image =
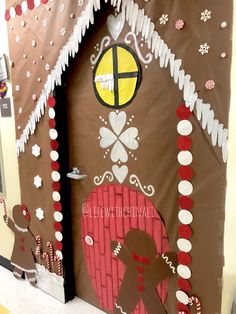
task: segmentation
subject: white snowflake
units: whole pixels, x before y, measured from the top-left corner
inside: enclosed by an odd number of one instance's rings
[[[169,20],[169,19],[167,14],[161,14],[163,15],[159,18],[160,24],[161,24],[165,25]]]
[[[15,86],[15,89],[18,93],[20,90],[20,86],[18,84]]]
[[[40,188],[42,185],[42,178],[38,175],[34,177],[34,184],[36,188]]]
[[[26,72],[26,77],[29,78],[31,77],[31,72],[29,71]]]
[[[36,217],[39,219],[37,220],[41,220],[40,221],[44,219],[44,210],[41,208],[37,208],[36,211]]]
[[[201,20],[205,22],[207,22],[210,18],[211,20],[211,11],[210,11],[206,9],[205,11],[201,12]]]
[[[206,42],[205,44],[201,44],[200,47],[200,49],[198,50],[202,55],[207,54],[208,54],[210,47]]]
[[[41,149],[36,143],[33,147],[32,145],[32,155],[36,157],[39,157],[41,153]]]
[[[47,63],[45,66],[45,70],[48,71],[49,71],[50,67],[51,66]]]
[[[17,35],[15,41],[16,39],[16,43],[19,43],[20,41],[20,36]]]
[[[48,23],[48,20],[46,19],[44,19],[42,23],[43,27],[47,27]]]
[[[60,12],[63,12],[65,8],[65,6],[63,2],[60,7]]]
[[[84,4],[84,0],[78,0],[78,6],[82,7]]]
[[[66,33],[66,28],[64,26],[62,29],[61,27],[60,33],[63,37]]]

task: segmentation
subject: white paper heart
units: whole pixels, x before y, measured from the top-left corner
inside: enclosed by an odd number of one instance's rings
[[[107,26],[109,31],[111,35],[114,40],[117,40],[120,34],[121,33],[124,26],[125,19],[123,17],[121,12],[120,14],[115,17],[116,16],[110,15],[108,16],[107,21]]]
[[[138,129],[134,127],[130,127],[121,134],[119,138],[121,142],[125,145],[130,149],[132,150],[136,150],[137,149],[139,145],[137,140],[136,139],[137,135],[138,137]]]
[[[120,167],[116,165],[113,165],[112,168],[112,170],[116,178],[121,185],[124,181],[128,173],[128,167],[124,165]]]
[[[99,135],[101,136],[100,145],[101,147],[105,149],[114,144],[117,139],[117,136],[110,130],[104,127],[101,127],[99,130]]]
[[[112,112],[109,114],[109,118],[110,126],[111,124],[113,130],[117,136],[119,136],[126,122],[127,117],[126,113],[122,111],[117,114],[116,112]]]
[[[120,141],[117,141],[114,145],[111,152],[111,160],[114,162],[118,162],[119,160],[124,163],[128,161],[128,155],[124,147]]]

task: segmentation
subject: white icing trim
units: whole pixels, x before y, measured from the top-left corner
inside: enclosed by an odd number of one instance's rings
[[[37,273],[36,269],[27,269],[23,268],[20,266],[16,264],[11,262],[11,266],[12,264],[15,268],[16,267],[21,270],[28,273]]]
[[[207,127],[208,134],[211,135],[211,141],[214,147],[217,144],[221,148],[223,161],[226,162],[228,153],[228,130],[214,118],[214,112],[211,108],[211,104],[205,104],[202,99],[198,98],[198,94],[196,91],[195,83],[191,80],[191,76],[185,73],[185,69],[181,69],[182,60],[176,58],[167,45],[154,28],[156,28],[148,16],[144,14],[144,9],[138,9],[138,5],[132,0],[111,0],[111,5],[116,6],[119,12],[121,6],[122,14],[128,23],[132,30],[137,35],[141,32],[147,43],[148,47],[154,55],[155,59],[159,59],[160,67],[166,67],[169,65],[171,76],[179,89],[183,91],[183,98],[187,106],[191,111],[195,110],[198,120],[202,122],[202,128],[205,129]],[[51,91],[54,90],[55,85],[60,85],[62,73],[68,65],[69,56],[74,57],[78,50],[83,37],[90,24],[94,24],[94,11],[100,10],[100,0],[89,0],[87,6],[78,19],[71,36],[66,44],[62,49],[56,64],[54,68],[48,77],[35,108],[32,112],[29,120],[19,139],[16,141],[17,150],[17,154],[25,151],[25,145],[28,141],[30,135],[34,133],[37,123],[43,115],[47,99]]]
[[[15,225],[16,229],[21,232],[25,233],[29,231],[28,230],[27,228],[23,228],[19,227],[16,223]]]
[[[174,275],[176,272],[175,268],[172,263],[169,259],[168,256],[166,256],[163,252],[162,255],[161,255],[163,259],[164,259],[166,263],[171,269]]]
[[[94,184],[97,185],[101,185],[105,179],[107,177],[110,182],[112,182],[114,180],[114,176],[113,175],[110,171],[106,171],[103,175],[104,176],[95,176],[94,179]]]
[[[131,174],[129,180],[130,184],[134,185],[139,187],[143,193],[147,196],[153,196],[155,193],[155,188],[151,185],[147,185],[147,186],[145,185],[143,186],[140,181],[138,177],[134,174]]]
[[[123,311],[122,307],[120,306],[116,303],[115,304],[116,308],[119,309],[122,314],[127,314],[127,313]]]

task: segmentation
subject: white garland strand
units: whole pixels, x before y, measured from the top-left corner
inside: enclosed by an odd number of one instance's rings
[[[228,130],[215,117],[214,111],[211,109],[211,105],[204,103],[202,99],[198,98],[198,94],[196,91],[195,83],[191,80],[191,76],[185,73],[185,69],[181,69],[182,60],[176,58],[167,45],[155,29],[155,25],[148,16],[144,14],[144,9],[139,9],[138,4],[131,0],[111,0],[111,5],[117,8],[118,13],[121,10],[124,17],[135,34],[138,35],[140,32],[147,42],[148,47],[154,55],[155,59],[159,58],[160,68],[169,66],[171,76],[178,87],[183,93],[183,98],[187,106],[191,111],[195,110],[198,119],[201,123],[203,129],[207,129],[208,134],[211,136],[211,141],[214,146],[218,145],[222,150],[222,157],[224,162],[227,162],[228,148]],[[100,10],[100,0],[89,0],[87,6],[78,19],[73,31],[67,43],[62,49],[56,65],[47,79],[35,109],[31,114],[28,122],[22,134],[16,143],[18,155],[25,150],[25,146],[30,136],[35,131],[37,123],[43,115],[49,93],[54,90],[55,85],[61,85],[61,75],[68,65],[69,56],[74,57],[78,50],[83,37],[90,24],[94,24],[94,11]],[[109,0],[103,0],[107,3]]]

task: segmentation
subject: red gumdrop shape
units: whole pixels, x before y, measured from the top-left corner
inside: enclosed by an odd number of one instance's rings
[[[59,222],[55,222],[54,224],[54,228],[55,230],[60,232],[61,230],[62,232],[62,226]]]
[[[180,166],[178,173],[179,177],[184,180],[191,180],[193,176],[193,171],[191,167],[189,166]]]
[[[57,250],[61,251],[63,246],[61,242],[57,241],[56,240],[55,245]]]
[[[59,182],[53,182],[52,184],[52,188],[53,190],[58,192],[59,191],[60,191],[61,186]]]
[[[186,107],[185,103],[183,103],[176,109],[176,113],[178,117],[182,120],[189,119],[192,114],[192,113],[188,107]]]
[[[21,5],[18,4],[15,9],[17,15],[20,16],[22,14],[22,10]]]
[[[59,170],[60,166],[58,162],[57,161],[53,161],[52,163],[51,161],[51,166],[52,170],[57,171]]]
[[[177,146],[179,149],[180,150],[187,150],[191,149],[192,145],[192,139],[190,137],[186,136],[180,136],[177,141]]]
[[[179,228],[178,233],[180,238],[189,239],[192,235],[192,230],[189,226],[185,225],[180,225]]]
[[[179,205],[182,209],[191,210],[193,206],[193,202],[189,197],[185,196],[180,196],[178,201]]]
[[[52,96],[51,95],[48,99],[48,103],[49,107],[53,108],[55,106],[56,102],[55,98]]]
[[[27,1],[29,10],[33,10],[34,8],[34,0],[29,0]]]
[[[55,140],[51,140],[50,143],[51,149],[56,150],[58,149],[59,145],[59,143]]]
[[[62,207],[61,203],[59,202],[55,202],[53,206],[55,211],[61,211]]]
[[[54,119],[50,119],[49,122],[50,129],[51,128],[55,128],[56,124],[56,123]]]
[[[189,254],[184,252],[178,252],[177,255],[178,260],[179,264],[186,265],[190,265],[192,261],[192,260]]]
[[[10,20],[10,14],[9,10],[6,10],[5,13],[5,20],[8,21]]]
[[[190,291],[191,290],[191,286],[188,280],[181,278],[179,278],[178,281],[178,287],[182,290],[186,292]]]

